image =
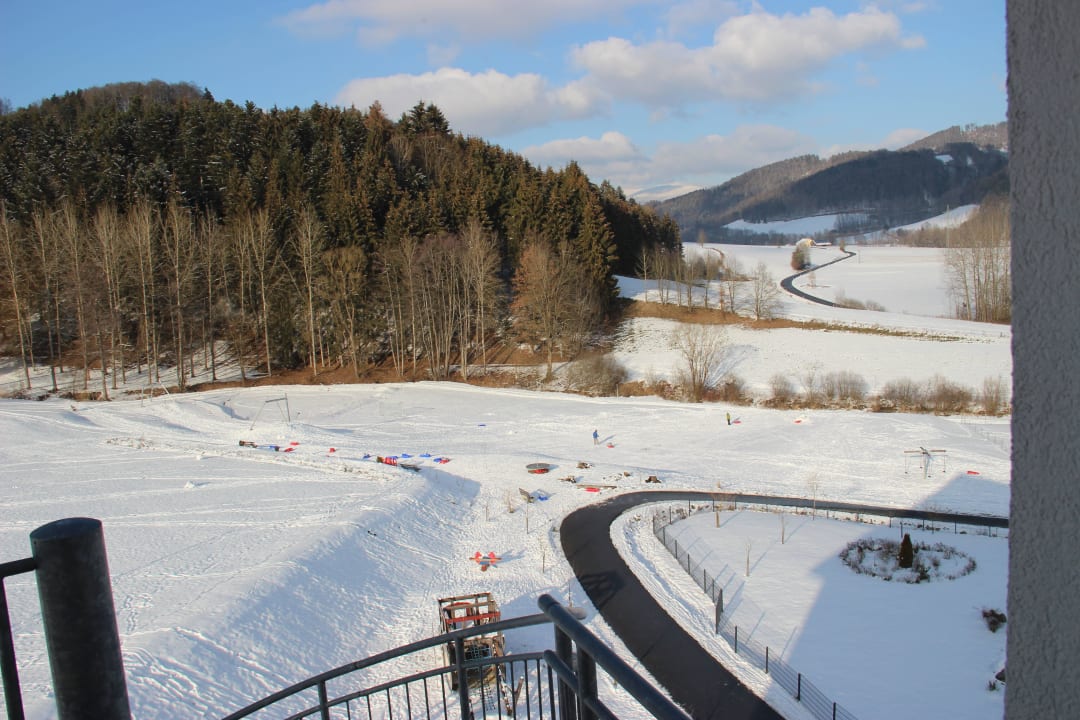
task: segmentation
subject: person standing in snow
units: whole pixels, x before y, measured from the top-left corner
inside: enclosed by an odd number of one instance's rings
[[[726,419],[727,425],[731,426],[731,417],[730,412],[726,412]]]
[[[594,445],[598,445],[599,443],[599,439],[598,430],[594,429],[592,436]]]

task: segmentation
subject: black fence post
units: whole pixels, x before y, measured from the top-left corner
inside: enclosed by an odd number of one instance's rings
[[[3,678],[4,694],[9,720],[24,720],[25,716],[23,706],[9,613],[4,582],[4,576],[0,576],[0,672]],[[32,564],[32,558],[21,562]]]
[[[769,672],[769,648],[770,647],[766,646],[765,651],[765,666],[764,670],[767,675]]]
[[[597,720],[597,715],[588,707],[586,700],[594,701],[598,698],[597,678],[595,661],[582,647],[578,646],[576,660],[576,669],[578,677],[578,716],[580,720]]]
[[[33,557],[37,565],[36,576],[46,643],[49,657],[58,717],[62,720],[93,718],[97,720],[130,720],[130,710],[101,521],[89,518],[67,518],[46,524],[31,532],[30,538]]]
[[[801,684],[802,676],[800,671],[797,675],[797,693],[795,698],[797,701],[801,701]]]
[[[558,681],[558,696],[559,718],[566,720],[577,720],[577,710],[575,698],[577,688],[571,688],[559,677]],[[574,667],[574,653],[572,639],[556,624],[555,631],[555,655],[569,667]]]

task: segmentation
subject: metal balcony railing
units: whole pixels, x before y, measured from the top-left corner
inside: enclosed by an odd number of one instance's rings
[[[636,703],[643,714],[664,720],[689,720],[689,716],[586,628],[573,608],[564,607],[548,594],[538,598],[540,613],[466,628],[416,642],[329,670],[258,700],[226,716],[224,720],[247,718],[321,719],[408,718],[477,720],[490,717],[535,720],[608,720],[618,717],[598,691],[597,675],[599,667],[627,697],[619,697],[620,708]],[[30,533],[33,557],[0,564],[0,658],[8,720],[25,719],[3,578],[33,571],[37,582],[59,720],[92,717],[98,720],[131,720],[101,522],[90,518],[71,518],[47,524]],[[469,638],[549,623],[554,627],[553,650],[473,658]],[[433,649],[443,648],[442,662],[432,663]]]

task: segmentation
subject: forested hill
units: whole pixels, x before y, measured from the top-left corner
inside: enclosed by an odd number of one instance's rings
[[[185,206],[226,221],[237,212],[266,207],[280,226],[290,211],[308,203],[327,225],[329,247],[358,244],[373,249],[384,239],[458,232],[474,217],[501,240],[502,261],[512,268],[526,239],[536,235],[556,246],[562,240],[579,241],[583,225],[601,223],[614,245],[602,253],[609,272],[630,273],[643,246],[674,245],[676,228],[608,184],[592,185],[575,164],[560,171],[540,171],[521,157],[478,139],[454,134],[438,107],[420,104],[394,122],[376,105],[364,111],[313,105],[310,109],[264,110],[218,101],[190,84],[123,83],[73,92],[0,117],[0,195],[16,218],[26,219],[37,206],[54,206],[62,198],[76,198],[81,210],[88,213],[109,202],[121,212],[140,197],[162,206],[171,197],[180,197]]]
[[[616,306],[614,274],[631,274],[643,250],[677,248],[680,234],[673,221],[625,197],[620,188],[590,182],[575,163],[559,171],[535,168],[522,157],[476,138],[454,133],[439,108],[421,103],[394,121],[376,104],[365,110],[323,107],[263,110],[216,99],[190,84],[121,83],[69,93],[0,116],[0,186],[7,260],[0,258],[0,293],[7,302],[1,322],[10,345],[18,336],[25,356],[57,358],[77,347],[85,367],[119,363],[140,353],[149,363],[169,353],[175,359],[217,340],[227,340],[241,359],[262,358],[263,373],[282,366],[352,363],[358,367],[391,356],[402,370],[437,364],[436,376],[507,328],[513,304],[516,335],[563,346],[586,335]],[[571,323],[565,307],[542,318],[523,267],[528,258],[536,275],[545,262],[562,272],[560,297],[577,315]]]
[[[987,194],[1004,192],[1007,188],[1007,165],[1005,123],[990,126],[955,127],[932,135],[897,151],[850,152],[826,158],[810,155],[793,158],[751,170],[721,185],[652,204],[660,211],[674,217],[686,239],[692,240],[702,235],[713,241],[736,241],[745,240],[723,226],[740,219],[750,222],[763,222],[829,214],[846,215],[846,231],[863,232],[909,224],[943,212],[949,207],[980,202]]]

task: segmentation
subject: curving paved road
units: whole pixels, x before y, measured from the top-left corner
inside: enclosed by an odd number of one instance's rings
[[[744,686],[670,617],[624,563],[610,540],[609,527],[621,513],[643,502],[701,500],[712,496],[697,492],[654,491],[625,494],[573,512],[562,521],[560,532],[563,550],[578,580],[597,609],[630,650],[683,708],[695,719],[754,720],[781,720],[782,716]]]
[[[798,289],[793,286],[793,281],[797,278],[803,275],[842,261],[846,260],[855,255],[854,251],[842,250],[846,255],[824,264],[807,269],[784,278],[780,282],[781,287],[789,293],[812,302],[832,307],[839,307],[836,303],[817,297]]]

